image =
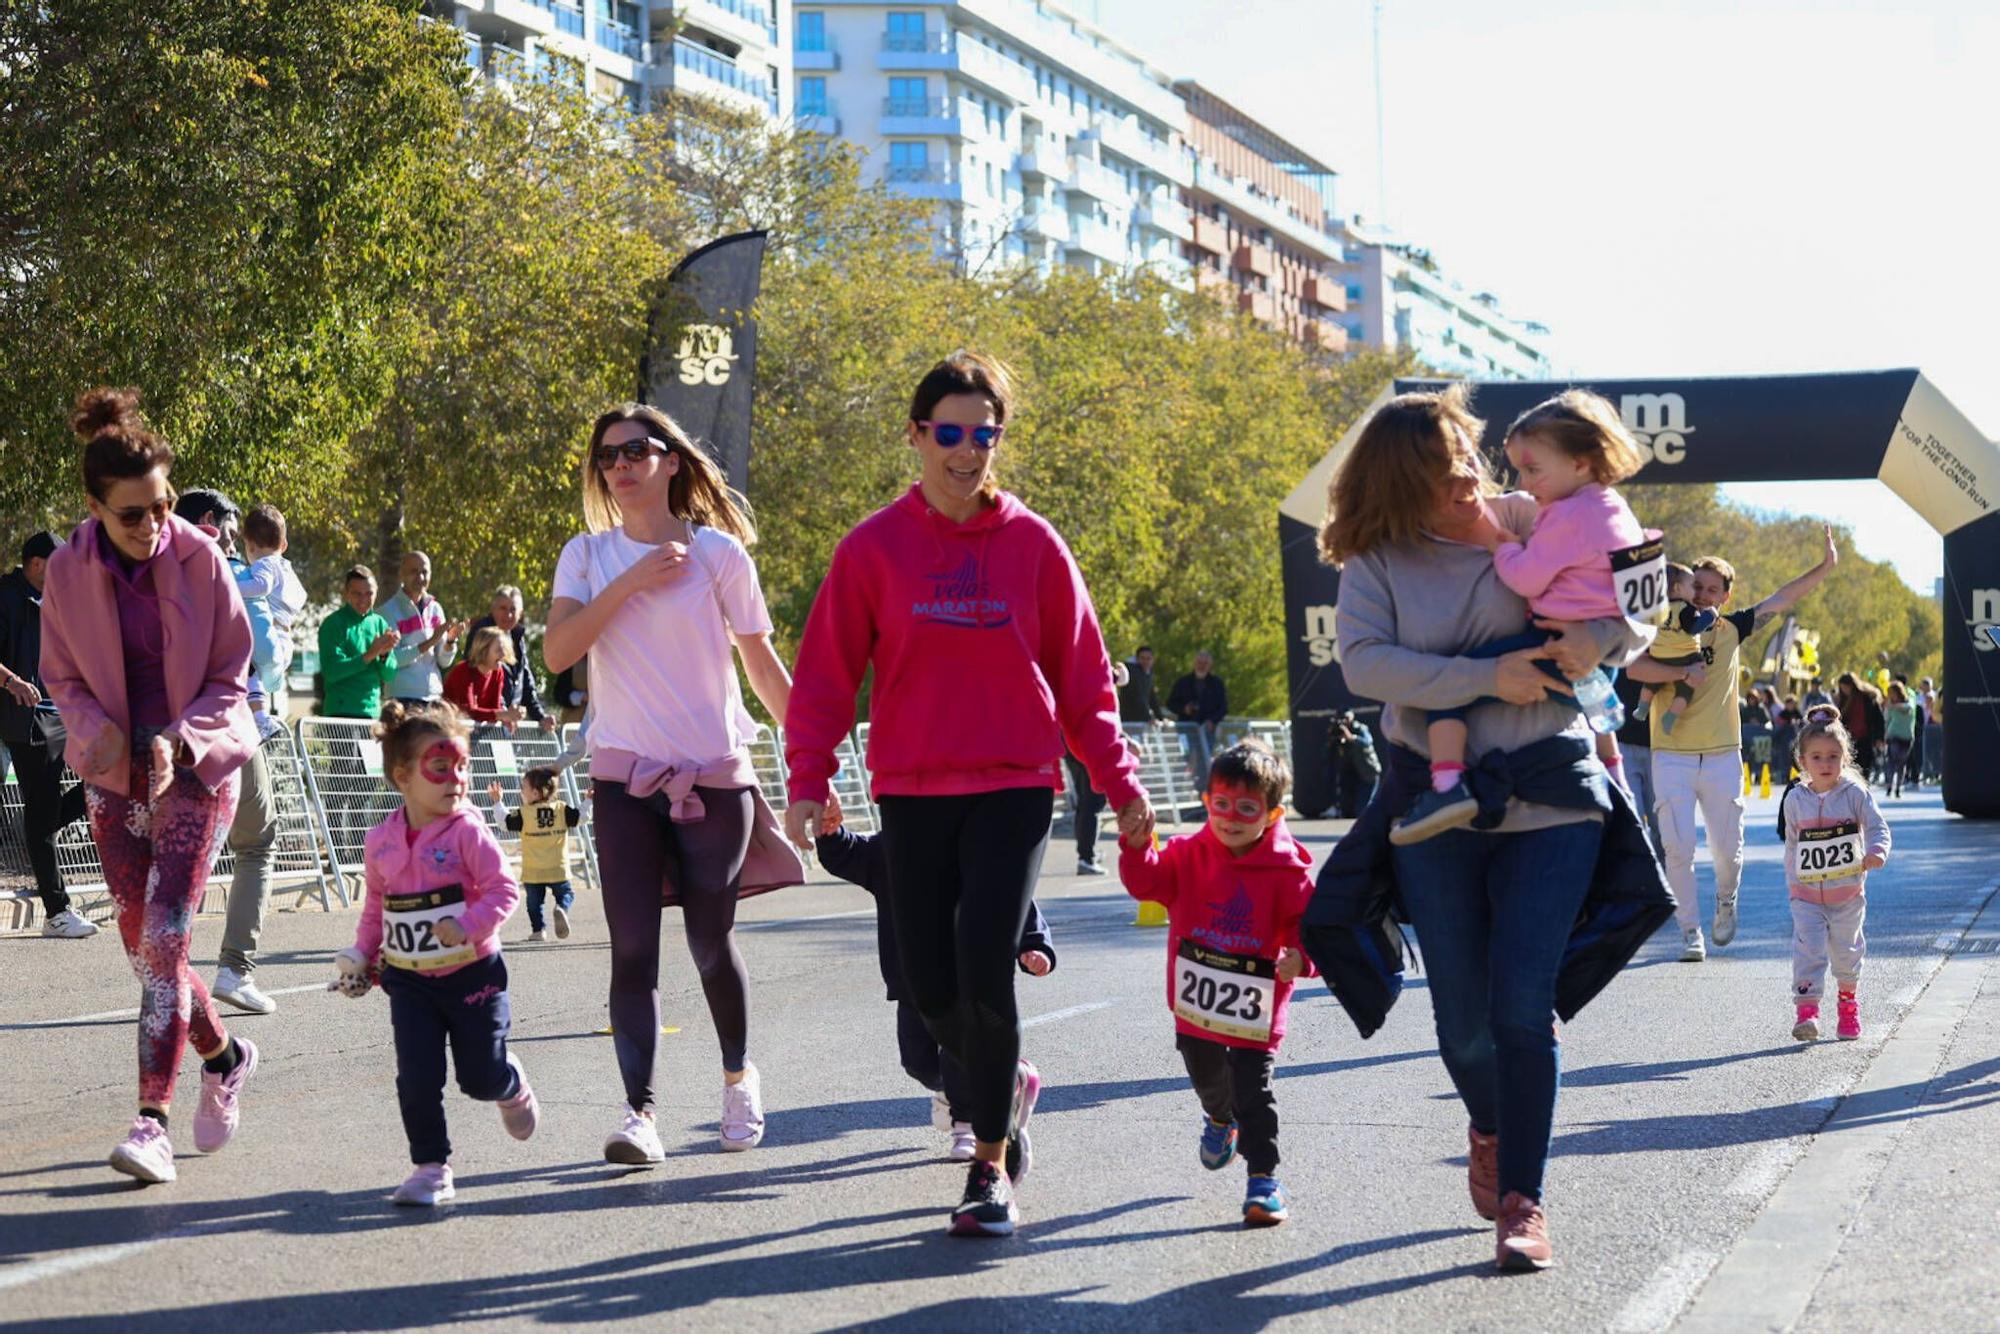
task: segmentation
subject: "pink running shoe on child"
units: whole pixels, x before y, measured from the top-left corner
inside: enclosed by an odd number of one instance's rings
[[[538,1124],[538,1103],[521,1064],[513,1054],[509,1053],[506,1060],[517,1077],[517,1091],[513,1096],[499,1101],[498,1106],[503,1124],[510,1135],[518,1140],[528,1140],[534,1133]]]
[[[455,1196],[452,1171],[447,1163],[430,1163],[419,1165],[394,1193],[391,1200],[398,1205],[421,1207],[431,1207],[450,1202]]]
[[[1837,1037],[1842,1040],[1855,1040],[1861,1036],[1861,1028],[1857,998],[1852,993],[1841,993],[1837,1003]]]
[[[1792,1030],[1792,1036],[1799,1041],[1813,1041],[1819,1039],[1820,1031],[1818,1020],[1820,1007],[1815,1003],[1803,1002],[1796,1005],[1795,1024]]]

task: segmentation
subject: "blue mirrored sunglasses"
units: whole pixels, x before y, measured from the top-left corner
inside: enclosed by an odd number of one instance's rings
[[[915,425],[929,430],[934,441],[942,448],[955,448],[966,441],[969,433],[971,443],[981,450],[990,450],[999,443],[1004,429],[1003,425],[982,425],[970,427],[955,423],[928,421],[915,421]]]

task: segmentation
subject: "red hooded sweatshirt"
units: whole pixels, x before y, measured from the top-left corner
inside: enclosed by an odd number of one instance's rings
[[[1275,962],[1281,945],[1298,950],[1300,920],[1313,891],[1311,859],[1280,820],[1242,856],[1232,856],[1206,824],[1195,834],[1171,839],[1163,849],[1132,849],[1121,840],[1119,870],[1122,883],[1134,898],[1165,904],[1169,914],[1168,1001],[1178,1032],[1230,1046],[1276,1051],[1284,1035],[1293,984],[1276,979]]]
[[[929,507],[917,485],[861,523],[840,542],[807,621],[785,720],[790,800],[824,802],[836,765],[834,750],[853,728],[857,691],[869,666],[875,668],[867,758],[875,795],[956,795],[1025,787],[1062,788],[1060,761],[1066,741],[1115,810],[1144,794],[1120,724],[1109,661],[1090,599],[1073,557],[1051,525],[1007,492],[962,525]]]

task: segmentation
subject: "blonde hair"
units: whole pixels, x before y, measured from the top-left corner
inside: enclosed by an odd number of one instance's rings
[[[1587,461],[1595,482],[1610,487],[1636,474],[1650,459],[1629,431],[1617,409],[1605,397],[1586,390],[1570,389],[1527,410],[1508,428],[1507,440],[1529,437],[1545,440],[1569,456]]]
[[[1329,482],[1327,512],[1317,541],[1323,562],[1338,565],[1381,544],[1413,540],[1422,534],[1438,507],[1439,490],[1451,477],[1472,478],[1484,495],[1495,490],[1480,445],[1486,423],[1472,414],[1468,392],[1460,383],[1439,392],[1406,393],[1389,400],[1369,418]]]
[[[690,524],[711,527],[733,535],[747,548],[757,540],[748,500],[729,486],[719,464],[693,441],[673,418],[654,406],[626,402],[603,413],[594,423],[581,471],[582,500],[587,526],[591,532],[604,532],[622,524],[622,510],[595,461],[595,453],[608,429],[621,422],[638,421],[650,428],[650,433],[680,459],[679,469],[669,482],[668,505],[672,515]]]
[[[502,663],[513,666],[517,661],[510,635],[496,626],[488,625],[473,633],[466,652],[466,660],[476,671],[487,649],[497,644],[500,649]]]

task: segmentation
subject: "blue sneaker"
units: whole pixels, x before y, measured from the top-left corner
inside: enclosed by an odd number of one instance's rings
[[[1211,1171],[1220,1169],[1232,1162],[1236,1154],[1238,1138],[1238,1128],[1236,1122],[1218,1123],[1204,1116],[1199,1152],[1202,1166]]]
[[[1461,781],[1445,792],[1426,791],[1403,818],[1392,826],[1389,837],[1392,845],[1405,846],[1424,841],[1436,835],[1470,823],[1479,813],[1478,804]]]
[[[1288,1196],[1276,1177],[1254,1176],[1249,1177],[1243,1209],[1244,1222],[1246,1227],[1266,1227],[1281,1224],[1288,1216]]]

